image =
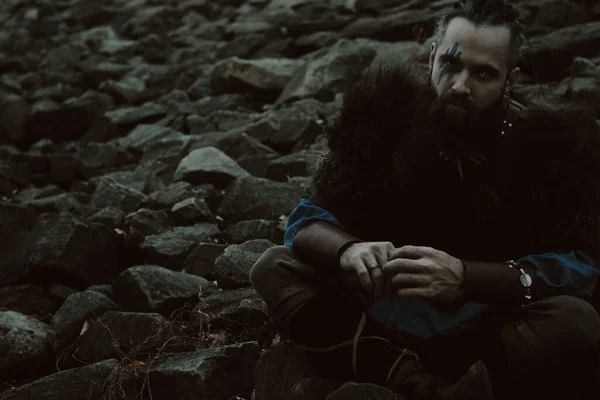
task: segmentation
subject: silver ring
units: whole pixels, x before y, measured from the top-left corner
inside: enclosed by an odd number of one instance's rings
[[[376,264],[372,264],[367,267],[369,271],[372,271],[378,268],[382,268],[381,267],[379,264],[375,263]]]

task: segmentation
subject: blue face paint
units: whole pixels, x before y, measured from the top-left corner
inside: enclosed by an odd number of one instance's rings
[[[447,49],[440,57],[440,61],[443,65],[440,70],[440,73],[438,81],[438,86],[443,78],[451,69],[455,68],[458,62],[460,62],[460,57],[462,53],[458,51],[459,42],[455,42],[451,49]]]

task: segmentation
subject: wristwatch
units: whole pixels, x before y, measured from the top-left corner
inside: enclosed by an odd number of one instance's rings
[[[532,277],[526,272],[521,267],[518,262],[510,259],[507,263],[510,267],[519,270],[521,273],[520,277],[520,281],[522,285],[526,290],[525,298],[528,300],[532,299],[531,291],[531,287],[533,282]]]

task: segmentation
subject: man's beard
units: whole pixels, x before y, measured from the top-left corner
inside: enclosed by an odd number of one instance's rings
[[[449,95],[438,97],[431,108],[431,117],[433,138],[439,149],[455,158],[467,158],[477,153],[487,153],[499,134],[504,108],[502,92],[489,108],[479,110],[468,100],[467,96],[451,92]]]

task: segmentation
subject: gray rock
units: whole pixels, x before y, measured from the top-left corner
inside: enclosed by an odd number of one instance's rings
[[[114,295],[112,291],[112,286],[110,285],[92,285],[85,290],[87,291],[91,291],[105,295],[107,297],[112,299]]]
[[[224,133],[220,132],[205,134],[193,139],[190,146],[191,150],[208,146],[214,146],[222,151],[234,160],[245,170],[255,176],[264,177],[267,164],[278,156],[278,153],[258,140],[246,133],[246,131],[256,134],[260,131],[261,127],[265,128],[265,124],[255,123],[249,126]],[[271,130],[271,126],[266,126],[266,130]]]
[[[223,233],[225,240],[229,243],[240,244],[250,240],[261,239],[267,239],[276,244],[282,243],[283,236],[283,232],[279,229],[276,221],[271,221],[259,219],[258,220],[240,221],[229,226],[224,229]]]
[[[224,253],[215,261],[215,274],[220,288],[237,288],[250,286],[249,275],[251,268],[265,251],[269,248],[274,246],[274,243],[264,239],[257,239],[237,245],[231,245],[225,249]]]
[[[100,208],[112,206],[117,207],[128,213],[133,212],[139,209],[146,196],[141,192],[121,184],[110,178],[102,177],[99,181],[98,185],[91,199],[90,204],[95,207]]]
[[[216,148],[212,147],[207,147],[192,151],[181,161],[173,177],[176,180],[183,180],[195,184],[211,183],[218,187],[224,187],[233,180],[243,178],[250,175],[244,170],[233,160],[224,153]]]
[[[600,66],[597,65],[592,61],[583,57],[575,57],[571,65],[571,77],[593,77],[600,78]]]
[[[124,211],[117,207],[112,206],[108,206],[101,209],[95,212],[88,217],[88,220],[93,223],[98,223],[103,224],[111,228],[117,228],[122,226],[124,222],[126,215]]]
[[[143,102],[146,97],[149,97],[147,85],[145,81],[134,76],[127,76],[117,80],[108,80],[101,83],[98,87],[98,91],[109,95],[119,100],[130,103],[135,104]]]
[[[78,215],[80,215],[82,204],[87,202],[88,196],[84,194],[74,193],[63,193],[46,197],[24,202],[22,203],[35,210],[36,214],[45,213],[56,213],[69,212]]]
[[[89,178],[107,172],[109,169],[121,166],[132,160],[131,156],[121,148],[110,143],[90,143],[81,149],[77,156],[78,162],[78,169],[85,177]]]
[[[93,224],[68,213],[62,213],[58,215],[43,215],[38,218],[33,229],[20,244],[11,249],[12,255],[6,257],[11,262],[0,269],[0,283],[5,279],[7,284],[29,273],[41,276],[52,276],[55,281],[63,280],[78,286],[86,286],[90,284],[110,282],[117,273],[120,266],[118,257],[122,245],[114,232],[103,225]]]
[[[0,311],[0,331],[2,335],[0,342],[0,373],[5,380],[28,378],[49,372],[49,366],[51,362],[48,337],[51,333],[50,327],[34,318],[11,311]]]
[[[227,245],[214,243],[199,243],[188,256],[184,262],[184,271],[190,274],[200,276],[209,279],[214,278],[214,265],[217,258],[222,255]]]
[[[74,140],[82,137],[95,125],[102,122],[105,117],[96,110],[88,106],[76,106],[71,105],[45,111],[40,110],[32,113],[27,138],[27,143],[32,143],[44,138],[52,138],[53,143],[61,143],[70,140]]]
[[[539,79],[546,81],[559,79],[568,75],[572,61],[575,56],[580,56],[584,57],[597,55],[596,49],[600,47],[600,22],[596,21],[577,25],[552,31],[553,32],[540,36],[536,36],[530,39],[530,51],[526,62],[527,66],[533,69]],[[547,67],[552,65],[552,69]]]
[[[214,222],[215,218],[205,200],[196,197],[192,197],[182,201],[174,205],[171,210],[171,215],[176,222],[182,225],[190,225],[199,222]]]
[[[52,184],[41,187],[29,187],[19,191],[14,197],[17,200],[21,202],[26,202],[37,199],[63,193],[63,190],[59,186]]]
[[[164,106],[152,103],[147,103],[139,107],[131,107],[123,108],[107,112],[105,114],[113,123],[120,127],[124,128],[129,126],[155,122],[156,121],[162,118],[166,115],[166,110]]]
[[[176,204],[190,197],[205,198],[207,194],[213,187],[211,184],[193,185],[187,182],[175,182],[166,187],[150,194],[147,197],[144,205],[149,208],[156,209],[171,209]]]
[[[265,302],[261,299],[253,288],[240,288],[242,289],[227,290],[209,295],[204,298],[202,311],[208,315],[208,318],[203,318],[201,322],[204,324],[210,324],[210,330],[215,331],[222,330],[235,337],[237,342],[255,340],[260,343],[264,343],[276,335],[274,327],[272,326]],[[191,323],[196,329],[195,322],[195,321]],[[205,325],[203,329],[209,329]]]
[[[376,56],[376,51],[369,46],[361,45],[346,39],[342,39],[328,49],[320,50],[309,57],[304,67],[299,70],[277,99],[277,103],[281,103],[309,97],[314,97],[320,100],[331,101],[337,93],[342,91],[345,84],[350,80],[356,77],[371,61]]]
[[[5,143],[14,143],[25,137],[27,133],[26,128],[27,122],[31,115],[31,107],[25,99],[15,95],[11,95],[5,97],[0,100],[0,142]]]
[[[120,310],[120,306],[106,296],[98,292],[92,291],[85,291],[70,295],[64,302],[60,308],[54,315],[52,319],[51,325],[56,332],[53,342],[53,347],[59,352],[67,346],[80,334],[86,320],[90,318],[98,318],[108,311]]]
[[[273,399],[288,400],[294,400],[291,395],[291,390],[294,384],[301,379],[309,375],[312,371],[304,353],[291,343],[279,343],[270,347],[262,354],[257,363],[254,374],[255,390],[255,400],[269,400]]]
[[[304,61],[292,59],[278,59],[266,58],[250,60],[246,60],[235,57],[216,63],[211,80],[213,91],[217,94],[228,92],[248,93],[258,99],[275,99],[289,82],[297,71],[302,65]]]
[[[159,140],[174,140],[181,139],[185,136],[182,133],[166,127],[155,125],[140,124],[130,133],[126,136],[118,140],[118,144],[120,147],[142,153],[155,142]]]
[[[47,297],[45,289],[41,286],[33,285],[20,285],[16,286],[9,286],[0,288],[0,311],[13,311],[25,315],[37,318],[39,320],[46,320],[58,309],[59,305],[57,302]]]
[[[337,390],[329,395],[325,400],[371,400],[375,399],[380,400],[404,400],[404,397],[395,393],[388,389],[374,384],[363,383],[347,382]]]
[[[296,1],[284,0],[274,0],[267,5],[262,12],[267,21],[277,26],[285,27],[286,32],[290,35],[295,36],[326,30],[338,31],[351,22],[356,18],[355,13],[341,12],[338,7],[346,2],[327,2],[307,0]]]
[[[415,40],[414,34],[417,29],[422,30],[425,37],[432,33],[435,19],[435,14],[426,8],[419,10],[406,10],[377,17],[363,17],[346,26],[341,33],[342,36],[348,38],[371,38],[384,41],[396,41]]]
[[[29,231],[34,226],[35,218],[35,213],[33,208],[14,203],[9,203],[4,201],[0,201],[0,221],[3,221],[0,225],[0,237],[13,233]]]
[[[9,390],[2,395],[2,400],[28,400],[32,399],[41,400],[60,400],[73,399],[102,400],[108,389],[111,380],[115,378],[113,374],[118,365],[117,360],[108,360],[103,362],[58,372],[22,386]]]
[[[270,162],[266,171],[266,177],[275,181],[286,182],[291,178],[297,176],[309,176],[318,165],[324,153],[315,151],[303,150],[298,152],[279,158]]]
[[[109,311],[103,315],[96,321],[92,322],[88,328],[81,336],[78,342],[75,357],[86,363],[92,363],[113,358],[120,359],[133,350],[140,358],[149,352],[155,350],[167,339],[167,327],[169,323],[167,319],[157,313],[134,313]]]
[[[155,235],[147,236],[141,244],[140,247],[144,255],[146,262],[157,264],[172,270],[178,270],[182,269],[184,260],[198,243],[220,238],[221,233],[216,225],[208,223],[198,223],[198,224],[183,227],[179,226]]]
[[[124,305],[128,311],[137,312],[156,312],[167,317],[187,303],[195,304],[199,301],[198,296],[201,288],[207,288],[209,282],[203,278],[181,272],[176,272],[154,265],[143,265],[129,268],[118,276],[112,285],[114,293],[119,303]]]
[[[276,182],[260,178],[244,178],[233,182],[227,189],[226,193],[220,206],[218,214],[229,223],[245,220],[259,219],[274,220],[278,218],[282,215],[286,215],[295,208],[300,199],[304,194],[303,190],[297,186],[286,183]]]
[[[156,235],[166,231],[173,227],[173,223],[165,211],[158,211],[146,209],[141,209],[136,212],[128,215],[125,220],[124,232],[126,232],[128,245],[138,245],[142,243],[147,236]]]
[[[156,400],[185,399],[207,400],[222,399],[229,399],[237,397],[249,398],[252,391],[254,367],[260,355],[260,346],[255,342],[247,342],[220,347],[204,349],[194,352],[170,355],[154,361],[149,368],[147,377],[152,383],[151,388],[152,398]],[[144,372],[138,379],[138,384],[133,393],[139,393],[146,375]],[[149,396],[148,385],[145,385],[144,397]]]

